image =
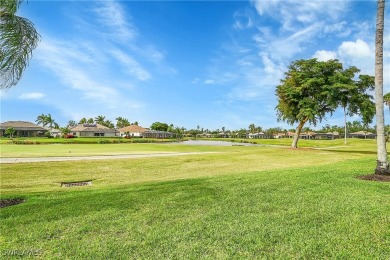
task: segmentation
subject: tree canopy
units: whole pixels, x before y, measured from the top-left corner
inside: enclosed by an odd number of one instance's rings
[[[374,90],[374,77],[366,75],[359,75],[356,81],[356,74],[360,72],[360,70],[354,66],[353,66],[335,73],[335,78],[334,97],[336,98],[336,102],[343,109],[344,115],[344,133],[345,143],[347,143],[347,116],[361,115],[364,124],[370,124],[375,114],[375,104],[373,101],[373,96],[367,93],[368,90]]]
[[[151,125],[150,129],[152,130],[159,131],[167,131],[169,126],[167,125],[169,124],[159,122],[155,122]]]
[[[281,84],[276,87],[276,93],[278,100],[277,110],[278,120],[285,121],[290,124],[298,123],[292,145],[293,148],[297,148],[298,139],[302,129],[306,122],[315,125],[323,120],[328,114],[332,114],[340,105],[351,114],[361,114],[367,123],[371,122],[373,115],[374,107],[370,96],[364,92],[369,88],[372,88],[373,82],[373,78],[366,75],[360,75],[358,80],[354,80],[355,74],[360,71],[354,66],[344,70],[342,65],[338,60],[320,61],[316,59],[310,59],[308,60],[299,60],[292,62],[285,74],[285,78],[281,80]]]

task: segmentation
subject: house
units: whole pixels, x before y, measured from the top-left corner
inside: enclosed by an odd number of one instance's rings
[[[137,125],[131,125],[129,126],[128,126],[118,129],[120,136],[125,137],[123,136],[138,137],[142,137],[144,132],[148,131],[148,129],[142,127]]]
[[[349,138],[353,138],[370,139],[374,139],[376,138],[376,134],[370,133],[372,132],[364,131],[357,131],[359,132],[349,133],[348,136]]]
[[[54,129],[48,129],[48,132],[49,130],[51,136],[56,137],[60,137],[61,135],[61,130],[53,128]]]
[[[284,135],[288,138],[294,138],[295,136],[295,132],[289,131]]]
[[[45,132],[49,131],[48,130],[36,124],[30,122],[22,121],[8,121],[0,124],[0,136],[4,136],[5,132],[8,128],[14,128],[15,132],[13,136],[24,137],[32,137],[43,136]]]
[[[111,129],[105,126],[98,124],[80,124],[70,129],[70,131],[74,136],[83,137],[113,137],[118,136],[119,132],[115,129]]]
[[[175,136],[173,134],[169,132],[161,131],[147,130],[142,134],[144,138],[159,138],[157,139],[171,138]]]
[[[216,137],[221,138],[229,138],[229,136],[230,138],[229,133],[223,132],[218,133],[218,136]]]
[[[335,131],[335,132],[319,133],[315,133],[314,135],[314,139],[328,139],[328,140],[332,139],[336,139],[340,138],[340,134],[339,133]]]
[[[257,133],[251,133],[247,134],[247,138],[252,139],[263,139],[265,138],[265,134],[263,132],[259,132]]]
[[[274,133],[273,136],[274,139],[284,138],[287,137],[287,132],[280,132],[278,133]]]

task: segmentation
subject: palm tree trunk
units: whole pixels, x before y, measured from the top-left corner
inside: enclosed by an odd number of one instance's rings
[[[390,174],[388,160],[387,155],[385,134],[384,127],[384,110],[383,87],[383,43],[384,21],[384,16],[385,0],[378,0],[376,28],[375,51],[375,82],[376,104],[377,144],[377,165],[375,171],[376,174]]]
[[[304,125],[308,120],[307,118],[301,121],[296,129],[293,141],[291,147],[295,149],[296,147],[297,149],[297,145],[301,131]]]

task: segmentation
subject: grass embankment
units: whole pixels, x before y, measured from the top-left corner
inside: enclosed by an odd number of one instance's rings
[[[26,197],[26,203],[1,209],[0,246],[3,250],[39,250],[41,258],[137,259],[208,258],[308,258],[387,259],[390,255],[390,184],[357,180],[355,176],[371,173],[375,166],[375,155],[370,147],[361,146],[350,151],[329,149],[321,150],[262,147],[205,147],[199,148],[172,145],[171,150],[182,151],[197,149],[208,151],[225,151],[219,154],[193,155],[171,158],[157,158],[104,161],[36,163],[1,165],[2,197]],[[59,181],[72,181],[93,179],[93,186],[66,188],[59,187]]]

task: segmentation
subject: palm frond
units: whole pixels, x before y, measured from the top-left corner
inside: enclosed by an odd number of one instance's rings
[[[35,29],[33,23],[22,17],[17,16],[12,13],[16,7],[17,8],[21,1],[9,1],[14,3],[13,7],[11,5],[1,8],[0,23],[0,88],[4,90],[16,85],[19,81],[23,72],[28,65],[33,51],[37,46],[37,45],[40,40],[40,36]]]

